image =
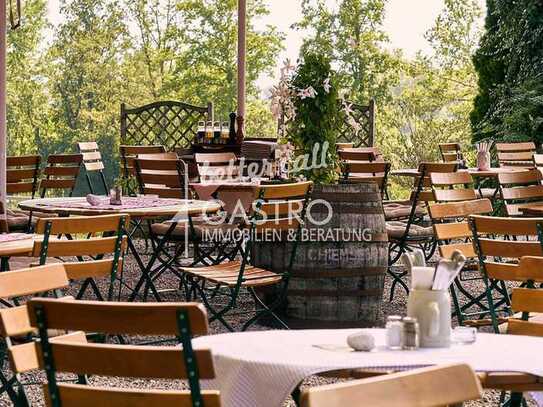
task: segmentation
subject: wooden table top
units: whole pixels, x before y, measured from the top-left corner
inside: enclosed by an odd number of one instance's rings
[[[480,170],[476,168],[461,169],[457,172],[465,171],[469,172],[472,177],[491,178],[496,178],[499,174],[504,173],[516,172],[521,171],[525,171],[526,169],[515,168],[501,167],[495,167],[488,170]],[[392,170],[389,175],[397,176],[412,177],[416,177],[420,176],[420,171],[416,168],[409,168],[405,169]]]
[[[67,207],[62,203],[71,202],[86,202],[86,198],[82,197],[74,198],[49,198],[29,200],[23,201],[19,203],[19,207],[24,210],[63,215],[70,215],[91,216],[122,213],[128,215],[133,218],[153,218],[169,216],[173,216],[179,214],[192,215],[217,212],[221,208],[219,204],[211,201],[189,200],[177,200],[179,204],[165,206],[143,207],[136,208],[102,209],[91,207]],[[168,199],[169,203],[173,200]]]

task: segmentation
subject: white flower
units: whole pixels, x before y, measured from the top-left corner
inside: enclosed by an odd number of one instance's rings
[[[348,116],[352,115],[353,113],[352,107],[352,103],[345,103],[344,106],[344,113]]]
[[[329,93],[331,88],[330,79],[329,77],[325,79],[323,83],[323,86],[326,93]]]
[[[308,88],[301,90],[298,93],[298,95],[302,100],[308,98],[315,98],[318,94],[315,89],[311,86],[308,87]]]
[[[353,49],[358,47],[358,43],[356,42],[355,38],[351,38],[353,37],[349,38],[348,42],[350,47],[353,48]]]

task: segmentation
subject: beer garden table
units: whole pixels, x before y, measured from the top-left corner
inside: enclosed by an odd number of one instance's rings
[[[219,203],[196,200],[168,199],[153,197],[124,197],[122,205],[109,205],[109,197],[100,197],[101,203],[95,207],[89,204],[85,198],[78,197],[48,198],[28,200],[20,202],[19,207],[24,210],[55,214],[62,216],[91,216],[113,214],[127,214],[132,219],[154,219],[168,217],[203,215],[217,212],[220,208]],[[141,281],[145,281],[156,300],[160,301],[159,295],[150,275],[150,268],[151,264],[145,265],[135,246],[130,234],[126,230],[128,248],[134,257],[142,273]],[[130,298],[134,300],[138,291],[134,290]]]
[[[217,379],[203,382],[204,387],[220,391],[223,407],[280,407],[288,395],[294,392],[304,379],[311,375],[324,374],[340,377],[360,377],[372,373],[408,370],[427,366],[460,363],[467,363],[479,374],[485,388],[511,389],[514,384],[516,391],[540,391],[543,387],[543,354],[537,350],[543,348],[543,338],[511,335],[478,333],[476,343],[464,345],[453,345],[449,348],[421,349],[413,351],[393,351],[385,348],[385,330],[372,328],[377,348],[370,352],[353,352],[346,344],[347,336],[359,330],[290,330],[260,331],[212,335],[193,339],[194,349],[210,349],[213,355]]]

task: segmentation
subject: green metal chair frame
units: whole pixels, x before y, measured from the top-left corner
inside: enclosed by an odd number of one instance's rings
[[[211,353],[208,349],[194,350],[192,346],[192,336],[197,335],[205,335],[209,332],[205,310],[201,304],[192,303],[144,304],[85,301],[60,301],[44,298],[31,300],[28,304],[31,323],[39,331],[41,355],[48,382],[47,389],[51,407],[63,407],[63,385],[57,383],[57,372],[75,373],[84,378],[88,375],[115,376],[126,376],[143,378],[180,379],[188,379],[190,392],[180,392],[179,397],[190,398],[192,407],[220,406],[218,391],[201,391],[200,379],[214,379],[215,375]],[[47,334],[48,329],[58,329],[74,331],[93,332],[108,335],[153,336],[161,335],[176,337],[182,346],[137,346],[97,343],[91,345],[78,343],[66,342],[59,343],[51,342]],[[73,391],[80,391],[82,397],[91,392],[103,390],[94,388],[85,381],[79,384],[70,386]],[[80,353],[87,356],[70,360],[65,355]],[[110,361],[124,359],[129,368]],[[135,398],[143,396],[134,389],[129,396]],[[162,360],[164,365],[159,362],[153,364],[152,360]],[[114,395],[115,388],[106,389]],[[164,406],[175,406],[171,401]],[[157,391],[157,401],[161,391]]]
[[[33,254],[39,257],[39,265],[46,265],[48,257],[76,256],[78,262],[65,264],[70,279],[80,279],[81,269],[85,267],[83,282],[76,298],[81,299],[89,286],[98,300],[105,301],[95,281],[94,273],[105,274],[109,272],[109,286],[106,299],[112,301],[114,294],[114,285],[120,270],[119,283],[119,298],[121,291],[121,287],[123,283],[122,270],[122,256],[126,246],[125,230],[129,217],[125,215],[107,215],[93,217],[49,218],[39,219],[36,228],[36,233],[43,234],[43,240],[34,242]],[[87,235],[89,239],[74,239],[78,235]],[[105,254],[113,254],[112,260],[104,259]],[[102,238],[92,238],[96,233],[102,233]],[[111,225],[113,222],[117,223],[115,227],[104,225],[104,223]],[[63,248],[69,245],[69,249]],[[90,260],[84,258],[90,256]],[[73,244],[77,244],[77,249]]]
[[[516,281],[529,288],[534,288],[534,281],[523,276],[518,261],[524,256],[543,256],[543,218],[501,218],[473,215],[468,218],[473,235],[473,244],[478,257],[480,271],[482,272],[489,312],[492,326],[495,332],[499,334],[499,324],[505,320],[499,318],[499,314],[504,314],[507,318],[512,316],[511,299],[504,281]],[[538,239],[521,241],[514,238],[521,237],[529,238],[529,236],[534,236]],[[516,259],[514,263],[503,259]],[[502,298],[494,298],[497,293]],[[496,236],[503,236],[503,239],[497,239]],[[500,245],[499,250],[496,245]]]
[[[229,262],[218,265],[201,268],[182,267],[181,271],[186,273],[189,287],[185,287],[188,293],[196,292],[211,314],[210,323],[216,320],[222,323],[230,332],[235,330],[225,319],[226,315],[236,307],[242,289],[246,288],[255,302],[255,315],[245,322],[242,328],[242,332],[265,315],[271,316],[284,328],[289,329],[287,324],[275,313],[276,309],[283,304],[286,297],[289,280],[291,275],[307,207],[311,192],[312,183],[308,183],[261,186],[258,197],[253,203],[254,210],[246,225],[239,228],[249,232],[242,234],[237,244],[241,257],[239,264],[235,262]],[[294,237],[287,269],[279,273],[269,272],[261,268],[252,268],[250,255],[254,241],[253,237],[257,235],[266,224],[284,227],[283,220],[294,221],[289,212],[289,218],[282,218],[283,213],[279,208],[277,217],[264,220],[269,208],[277,208],[296,201],[302,205],[294,216],[298,215],[297,224],[294,228]],[[253,286],[245,286],[244,283],[249,282],[253,283],[280,276],[280,288],[272,304],[265,304],[258,296]],[[205,270],[216,270],[231,266],[227,273],[227,280],[231,281],[230,286],[220,282],[206,279]],[[273,192],[273,188],[290,188],[299,192],[301,188],[305,189],[301,195],[288,196],[288,192],[278,195]],[[228,298],[226,305],[219,309],[212,305],[210,300],[219,294]],[[207,282],[213,283],[213,288],[206,287]],[[251,275],[252,270],[257,270],[255,274]],[[267,226],[272,230],[274,226]],[[205,271],[202,274],[197,274],[201,271]]]

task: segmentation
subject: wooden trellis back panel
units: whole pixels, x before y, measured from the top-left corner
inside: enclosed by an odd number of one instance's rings
[[[196,135],[198,122],[212,120],[213,110],[213,104],[209,102],[207,107],[200,107],[176,101],[160,101],[135,108],[126,108],[125,103],[121,104],[121,144],[130,145],[163,145],[168,151],[172,151],[177,147],[189,147]]]
[[[338,142],[346,142],[353,143],[355,147],[371,147],[374,145],[375,127],[375,102],[372,98],[367,106],[352,103],[351,107],[352,113],[351,115],[354,119],[361,127],[361,128],[357,133],[347,121],[346,115],[344,115],[342,127],[339,129]]]
[[[359,124],[360,128],[358,132],[349,124],[347,115],[342,112],[342,120],[340,128],[338,130],[337,142],[344,142],[353,143],[355,147],[371,147],[374,145],[375,127],[375,102],[372,98],[367,106],[356,104],[357,103],[348,102],[351,106],[351,116],[354,118],[355,122]],[[279,129],[281,129],[281,125],[279,125]]]

